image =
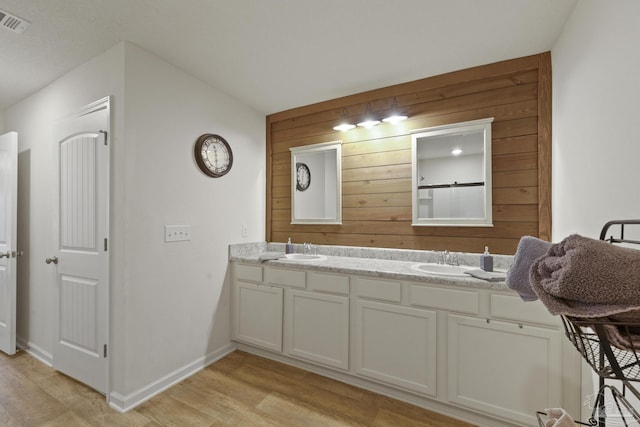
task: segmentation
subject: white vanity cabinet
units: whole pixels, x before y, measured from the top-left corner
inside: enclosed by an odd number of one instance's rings
[[[429,396],[435,396],[437,371],[436,358],[436,312],[386,303],[358,299],[355,303],[354,325],[355,329],[355,371],[360,375]]]
[[[311,362],[345,370],[349,369],[349,276],[325,274],[288,269],[254,266],[235,263],[233,283],[234,290],[233,335],[235,340],[254,346],[274,351]]]
[[[282,352],[283,289],[259,284],[262,280],[262,267],[235,264],[234,272],[233,301],[233,336],[236,340],[277,352]]]
[[[354,297],[352,321],[355,345],[354,356],[354,370],[359,375],[429,396],[436,396],[436,323],[437,312],[430,310],[402,306],[403,296],[403,283],[399,281],[358,277],[353,277],[354,287],[352,293]]]
[[[482,286],[435,284],[426,281],[409,281],[352,274],[341,274],[305,268],[233,263],[233,339],[256,349],[269,350],[265,354],[308,369],[310,363],[319,372],[436,410],[466,419],[480,426],[537,426],[536,411],[552,407],[563,407],[571,413],[580,413],[580,387],[571,379],[580,378],[580,356],[564,338],[560,320],[550,314],[540,302],[526,303],[511,291]]]
[[[285,315],[284,319],[285,353],[294,357],[347,371],[349,367],[349,276],[307,272],[306,290],[292,289],[285,289]]]
[[[285,335],[285,353],[309,361],[344,370],[348,370],[349,366],[349,301],[348,297],[333,295],[325,295],[312,292],[293,290],[287,290],[285,302],[285,319],[284,323]]]
[[[536,425],[535,409],[555,407],[561,402],[562,378],[560,370],[561,362],[561,343],[562,335],[560,330],[519,323],[482,319],[473,317],[448,314],[448,356],[447,360],[448,398],[451,402],[470,408],[516,421],[521,425]]]

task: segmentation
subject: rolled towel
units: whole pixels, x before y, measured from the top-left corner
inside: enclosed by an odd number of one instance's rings
[[[258,260],[262,262],[264,262],[272,260],[276,260],[280,259],[285,258],[285,254],[282,252],[263,252],[258,255]]]
[[[523,236],[520,240],[515,254],[513,263],[507,272],[505,281],[508,287],[517,292],[523,301],[536,301],[538,298],[531,286],[529,275],[530,269],[534,261],[545,254],[552,245],[552,243],[530,236]]]
[[[530,270],[530,282],[534,291],[550,312],[555,315],[565,315],[588,318],[597,318],[640,309],[640,251],[610,244],[604,241],[591,239],[574,234],[553,245],[546,254],[535,261]]]
[[[485,271],[480,269],[472,269],[474,270],[465,271],[465,273],[473,277],[487,281],[492,282],[500,282],[505,280],[505,273],[496,271],[490,272]]]
[[[569,414],[562,408],[554,408],[550,409],[546,409],[545,411],[548,417],[548,419],[545,424],[545,427],[574,427],[576,426],[575,422]]]

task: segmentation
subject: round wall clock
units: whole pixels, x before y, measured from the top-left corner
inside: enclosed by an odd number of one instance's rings
[[[297,180],[296,187],[298,191],[304,191],[310,186],[311,176],[309,168],[305,163],[296,163],[296,176]]]
[[[228,173],[232,166],[233,162],[233,153],[227,141],[221,136],[213,134],[203,134],[197,139],[194,149],[194,153],[197,165],[207,175],[215,178],[220,177]]]

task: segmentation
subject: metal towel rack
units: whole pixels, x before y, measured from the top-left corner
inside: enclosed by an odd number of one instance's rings
[[[576,425],[606,427],[608,420],[606,394],[610,395],[612,404],[617,412],[615,419],[611,418],[610,426],[640,426],[640,414],[627,399],[630,394],[640,401],[640,393],[634,384],[640,382],[640,322],[623,322],[605,318],[596,319],[561,316],[567,337],[599,377],[599,388],[588,423],[576,421]],[[633,220],[615,220],[607,222],[601,230],[600,239],[615,244],[623,243],[640,245],[640,240],[625,238],[625,229],[631,226],[638,226],[638,235],[640,235],[640,219]],[[617,347],[610,341],[612,328],[616,328],[617,334],[627,345],[623,348]],[[606,237],[611,227],[620,225],[617,236]],[[605,384],[605,380],[618,380],[622,386],[622,391],[610,384]],[[537,414],[540,427],[546,427],[542,419],[546,414],[539,412]]]

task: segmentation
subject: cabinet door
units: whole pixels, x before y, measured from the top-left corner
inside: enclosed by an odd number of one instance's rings
[[[253,345],[280,352],[282,351],[282,324],[283,302],[283,292],[282,288],[269,287],[245,282],[236,282],[234,288],[234,339]]]
[[[369,301],[357,300],[354,322],[356,338],[355,361],[355,369],[358,374],[430,396],[436,396],[436,312]]]
[[[347,370],[349,357],[349,297],[330,295],[287,289],[285,299],[285,350],[287,354],[329,366]]]
[[[505,322],[487,320],[462,316],[448,315],[448,396],[450,401],[474,409],[515,421],[520,425],[533,426],[538,425],[535,416],[537,410],[562,406],[561,397],[561,332],[557,330]]]

